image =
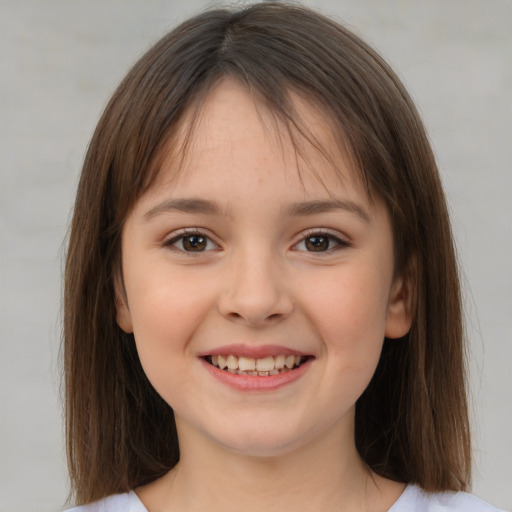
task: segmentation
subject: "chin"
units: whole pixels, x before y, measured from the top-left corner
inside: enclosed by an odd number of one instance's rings
[[[234,453],[250,457],[265,458],[270,458],[282,456],[292,452],[297,449],[306,444],[314,437],[313,433],[302,432],[298,432],[296,427],[283,428],[278,429],[275,421],[271,425],[253,424],[244,429],[239,423],[235,425],[235,430],[223,427],[218,434],[211,437],[215,442],[224,449]]]
[[[234,444],[232,439],[229,443],[223,443],[224,448],[234,453],[248,457],[259,458],[273,458],[283,456],[291,452],[301,443],[293,444],[287,438],[286,443],[276,439],[266,438],[268,439],[252,439]]]

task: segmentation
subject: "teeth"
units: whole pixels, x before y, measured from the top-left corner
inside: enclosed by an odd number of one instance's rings
[[[242,356],[240,357],[230,354],[228,355],[216,355],[211,357],[211,363],[218,368],[242,375],[261,376],[276,375],[283,372],[288,371],[300,365],[303,359],[301,356],[287,355],[278,355],[274,357],[270,356],[263,358],[256,359]]]
[[[288,357],[287,355],[285,362],[285,366],[290,369],[291,369],[294,367],[295,363],[295,356],[291,355],[289,355]]]
[[[265,358],[259,359],[256,360],[256,369],[260,372],[267,372],[274,369],[274,357],[270,356]]]
[[[224,356],[220,355],[218,357],[218,364],[219,368],[223,369],[227,368],[227,364],[226,359]],[[213,357],[212,360],[212,362],[214,365],[213,361]]]
[[[283,369],[285,365],[285,363],[286,357],[283,355],[279,355],[275,357],[275,369]]]
[[[256,369],[256,360],[252,358],[244,357],[240,357],[238,361],[238,366],[239,370],[244,371],[252,371]]]
[[[228,369],[233,370],[237,370],[238,368],[238,359],[236,356],[232,355],[228,355],[227,358],[227,365]]]
[[[258,372],[256,371],[244,371],[239,369],[236,373],[240,374],[238,375],[242,375],[257,376],[258,374]]]

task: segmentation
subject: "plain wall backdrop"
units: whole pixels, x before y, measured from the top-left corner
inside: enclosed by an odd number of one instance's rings
[[[133,62],[158,38],[186,17],[216,3],[197,0],[0,0],[0,512],[53,512],[63,509],[68,485],[64,458],[59,359],[61,279],[66,231],[83,156],[90,137],[101,112],[113,90]],[[475,459],[474,493],[505,509],[512,510],[512,172],[512,2],[508,0],[321,0],[304,2],[344,22],[379,50],[401,76],[421,111],[437,155],[447,193],[464,276],[470,349]]]

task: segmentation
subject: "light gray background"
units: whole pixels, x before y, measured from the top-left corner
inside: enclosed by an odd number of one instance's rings
[[[68,490],[63,450],[60,393],[59,345],[60,327],[59,317],[63,242],[84,151],[102,108],[131,63],[177,22],[215,2],[171,0],[124,1],[108,0],[0,0],[0,512],[60,511]],[[438,157],[449,200],[465,278],[472,363],[473,416],[475,428],[475,480],[473,492],[501,507],[512,510],[512,298],[511,287],[512,237],[511,177],[512,145],[512,2],[508,0],[321,0],[305,2],[345,21],[379,49],[405,81],[422,112]]]

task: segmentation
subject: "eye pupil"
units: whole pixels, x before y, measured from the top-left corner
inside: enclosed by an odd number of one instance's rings
[[[309,251],[316,252],[320,252],[325,251],[329,249],[329,238],[324,236],[313,236],[306,239],[305,242],[306,247]]]
[[[197,252],[205,250],[207,245],[207,238],[203,236],[197,235],[191,235],[183,237],[182,245],[185,251],[195,251]]]

